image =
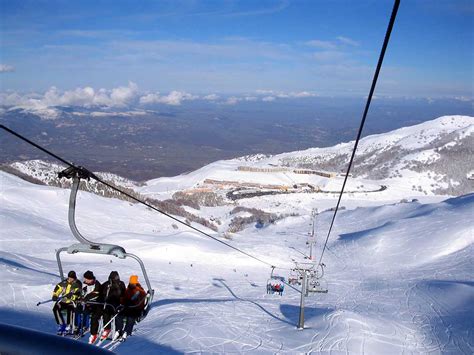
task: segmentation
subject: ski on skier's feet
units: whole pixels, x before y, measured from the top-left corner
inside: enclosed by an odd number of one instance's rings
[[[95,345],[100,347],[105,341],[110,341],[111,339],[109,338],[110,332],[110,330],[107,334],[107,335],[104,339],[103,336],[105,334],[101,333],[103,334],[99,337],[99,340]]]
[[[86,330],[88,331],[80,332],[79,333],[74,335],[73,338],[74,340],[78,340],[83,337],[90,333],[90,330]]]
[[[116,348],[122,343],[126,341],[132,334],[125,337],[121,336],[114,340],[108,343],[101,347],[111,351]],[[137,333],[138,329],[139,328],[137,328],[133,330],[133,335],[135,335]]]
[[[106,347],[102,347],[108,349],[109,351],[113,351],[115,349],[121,344],[126,341],[127,338],[123,338],[121,337],[116,340],[111,342],[109,346],[109,344],[107,344],[108,346]]]

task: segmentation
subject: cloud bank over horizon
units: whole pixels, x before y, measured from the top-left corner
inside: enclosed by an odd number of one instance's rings
[[[56,107],[70,107],[90,109],[97,108],[112,112],[130,108],[148,109],[158,105],[179,106],[188,101],[200,100],[209,104],[224,105],[235,105],[241,102],[272,102],[278,99],[297,99],[315,97],[319,95],[308,91],[290,92],[285,92],[270,90],[257,90],[253,93],[236,96],[219,95],[215,93],[202,95],[198,95],[183,91],[173,90],[166,94],[159,92],[142,92],[136,83],[130,81],[127,86],[120,86],[110,89],[101,88],[95,89],[89,86],[76,88],[71,90],[62,91],[53,86],[43,93],[21,93],[13,91],[0,92],[0,105],[9,110],[14,110],[18,109],[37,114],[45,118],[54,119],[60,114]],[[100,112],[94,116],[101,117]]]
[[[9,90],[0,92],[0,113],[10,111],[19,110],[37,115],[43,119],[57,119],[64,108],[71,108],[70,113],[77,116],[106,117],[112,115],[125,117],[144,115],[159,107],[178,107],[189,102],[200,102],[207,105],[216,106],[234,106],[249,103],[260,103],[264,105],[271,105],[277,103],[289,104],[296,100],[304,100],[315,98],[331,100],[336,97],[320,95],[314,92],[306,91],[294,91],[286,92],[277,90],[261,89],[252,92],[232,95],[221,93],[196,94],[181,90],[173,90],[167,93],[142,91],[136,83],[129,81],[127,86],[119,86],[109,89],[102,88],[96,89],[90,86],[80,87],[63,91],[54,86],[43,92],[35,92],[23,93]],[[446,99],[474,104],[474,98],[467,96],[452,96],[441,98],[402,96],[394,96],[375,95],[374,100],[382,99],[393,100],[426,100],[427,104]],[[346,98],[365,100],[366,96],[351,96]]]

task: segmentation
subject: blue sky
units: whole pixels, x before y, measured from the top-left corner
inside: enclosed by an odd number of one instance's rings
[[[266,90],[276,92],[310,92],[322,96],[367,95],[393,4],[386,0],[360,1],[230,1],[41,1],[1,0],[0,91],[45,91],[54,86],[61,90],[89,87],[110,89],[134,83],[143,92],[169,92],[173,90],[189,93],[231,95]],[[473,25],[474,5],[473,1],[423,0],[402,1],[377,90],[378,95],[421,97],[473,97]]]

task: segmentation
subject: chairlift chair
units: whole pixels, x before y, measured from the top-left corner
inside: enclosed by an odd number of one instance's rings
[[[267,294],[272,294],[277,293],[281,296],[283,294],[285,283],[285,278],[281,276],[273,274],[274,270],[275,267],[272,267],[272,269],[270,277],[267,281]]]
[[[322,279],[318,279],[310,278],[308,280],[308,284],[306,290],[309,293],[328,293],[328,289],[326,283],[326,281]]]
[[[291,285],[301,285],[302,281],[302,277],[301,276],[296,270],[292,269],[291,268],[288,278],[288,283]]]
[[[324,274],[324,269],[325,265],[324,264],[320,264],[318,269],[312,270],[310,271],[309,276],[307,280],[306,291],[307,295],[311,293],[328,293],[328,289],[326,280],[323,278]],[[320,268],[321,272],[319,269]]]
[[[145,307],[141,316],[137,319],[141,320],[145,318],[149,310],[149,307],[153,299],[154,293],[143,262],[138,256],[126,252],[124,248],[118,245],[92,242],[82,236],[77,227],[75,221],[75,207],[77,194],[81,178],[89,180],[94,175],[83,167],[69,167],[58,174],[58,177],[72,178],[73,180],[69,202],[68,220],[71,231],[73,235],[79,242],[71,245],[68,247],[63,247],[56,250],[56,256],[61,280],[65,279],[60,255],[63,251],[72,254],[82,253],[112,255],[121,259],[131,258],[137,261],[140,266],[143,275],[148,289],[145,301]]]

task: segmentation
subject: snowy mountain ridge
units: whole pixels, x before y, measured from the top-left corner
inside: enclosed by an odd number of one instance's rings
[[[429,186],[425,189],[436,194],[458,195],[473,191],[474,183],[465,179],[474,166],[474,117],[466,116],[444,116],[431,121],[381,134],[369,136],[361,139],[354,162],[353,174],[358,177],[375,180],[384,180],[388,179],[399,182],[416,173],[425,176],[424,184]],[[344,173],[355,142],[349,142],[326,148],[314,148],[303,151],[283,154],[272,157],[264,162],[300,168],[317,168]],[[419,185],[412,181],[416,188]]]
[[[466,116],[446,116],[420,124],[381,134],[361,138],[352,171],[354,179],[369,180],[374,186],[387,185],[405,186],[414,194],[418,193],[440,195],[460,195],[474,191],[474,181],[467,178],[474,168],[474,117]],[[311,183],[310,179],[302,180],[292,174],[294,169],[311,169],[316,171],[340,173],[345,171],[354,143],[348,142],[325,148],[314,148],[271,156],[261,154],[224,161],[218,161],[186,175],[170,178],[160,178],[148,181],[143,185],[111,173],[96,173],[101,177],[113,183],[117,186],[147,194],[154,191],[160,191],[164,185],[168,191],[179,191],[184,188],[202,185],[206,179],[223,180],[232,180],[237,177],[244,181],[257,182],[269,181],[275,184],[294,185],[293,181]],[[10,164],[8,172],[16,171],[50,185],[58,186],[55,175],[48,171],[60,171],[62,166],[39,161],[27,161]],[[247,176],[240,172],[236,175],[235,171],[241,166],[260,169],[286,169],[286,172],[277,171],[273,174]],[[329,182],[317,182],[324,189]],[[186,181],[185,185],[180,185],[179,181]],[[98,189],[91,187],[90,192]]]
[[[65,166],[40,160],[28,160],[0,166],[0,170],[16,175],[28,181],[38,184],[59,187],[69,189],[73,183],[69,180],[64,178],[59,180],[58,173],[65,169]],[[92,179],[81,181],[80,189],[89,192],[96,194],[100,196],[116,198],[133,201],[110,188]],[[105,181],[115,186],[120,188],[130,194],[138,196],[135,190],[140,184],[115,174],[109,173],[98,172],[95,174]]]
[[[474,116],[446,116],[420,124],[381,134],[364,137],[360,141],[352,171],[352,185],[369,184],[374,189],[381,185],[403,189],[407,195],[461,195],[474,191],[474,181],[467,178],[474,166]],[[205,179],[249,181],[253,182],[292,185],[296,183],[313,183],[327,190],[337,190],[340,179],[324,180],[292,173],[297,169],[308,169],[324,172],[345,173],[354,142],[349,142],[326,148],[316,148],[270,156],[261,154],[213,163],[189,174],[172,178],[160,178],[148,181],[144,187],[139,187],[142,193],[164,193],[163,186],[168,190],[176,190],[201,185]],[[269,170],[268,174],[247,174],[243,171],[236,172],[240,166]],[[277,171],[285,167],[288,171]]]

